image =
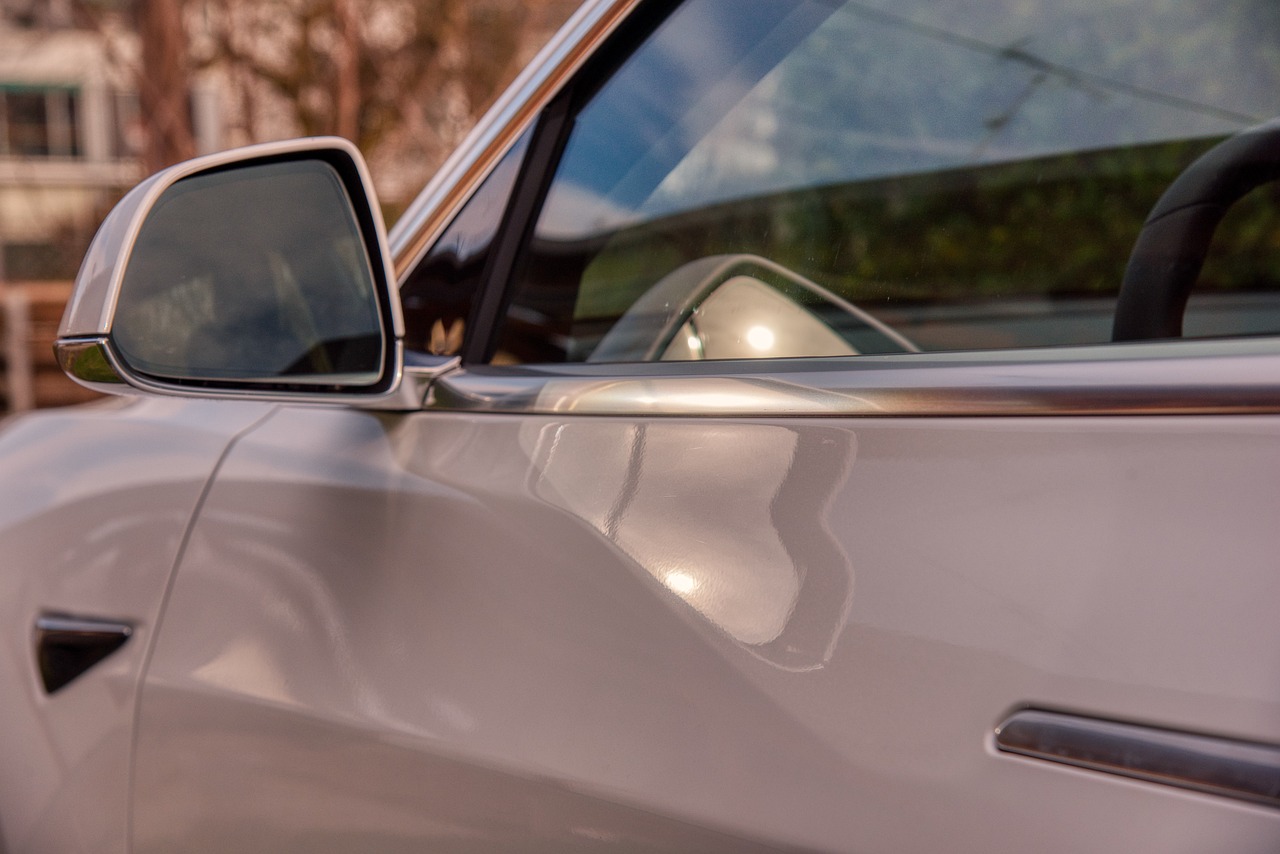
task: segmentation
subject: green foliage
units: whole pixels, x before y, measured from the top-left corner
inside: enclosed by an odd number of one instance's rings
[[[961,300],[1007,296],[1115,295],[1131,248],[1147,214],[1168,184],[1215,140],[1196,140],[858,183],[812,188],[717,206],[648,223],[617,234],[588,270],[578,316],[607,316],[624,308],[646,287],[687,260],[712,254],[748,252],[774,259],[855,302]],[[1212,265],[1206,286],[1223,291],[1268,286],[1256,252],[1243,252],[1244,247],[1280,247],[1275,194],[1260,194],[1242,207],[1220,231],[1219,259],[1241,259]]]

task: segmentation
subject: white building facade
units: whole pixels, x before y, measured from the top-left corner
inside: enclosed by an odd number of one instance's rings
[[[4,279],[61,278],[74,271],[75,259],[62,256],[83,250],[85,242],[109,207],[143,175],[138,156],[141,146],[135,75],[137,44],[131,33],[56,27],[22,27],[0,20],[0,264]],[[219,147],[217,92],[206,86],[192,92],[192,111],[200,151],[213,151]]]

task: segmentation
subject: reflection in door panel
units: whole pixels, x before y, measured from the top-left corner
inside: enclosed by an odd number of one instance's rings
[[[669,591],[754,654],[778,666],[798,670],[820,667],[829,659],[852,602],[855,572],[846,553],[827,528],[828,507],[838,485],[844,482],[856,454],[856,438],[850,431],[833,429],[796,430],[780,426],[739,424],[633,423],[593,420],[552,424],[538,429],[530,493],[587,521]]]

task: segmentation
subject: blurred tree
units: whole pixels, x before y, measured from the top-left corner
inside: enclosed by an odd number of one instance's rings
[[[55,0],[46,4],[36,1],[28,13],[25,4],[14,11],[0,4],[0,12],[23,25],[43,29],[77,28],[99,33],[111,65],[132,69],[142,121],[135,130],[139,137],[138,151],[149,173],[194,156],[197,152],[191,105],[191,67],[185,14],[186,0]],[[137,41],[120,37],[131,29]]]
[[[182,0],[135,0],[133,13],[141,44],[141,62],[137,76],[140,111],[146,119],[143,125],[143,160],[148,173],[194,156],[196,148],[190,103],[190,78],[186,35],[182,12]]]
[[[527,43],[544,39],[577,5],[577,0],[518,2],[511,0],[188,0],[188,27],[196,69],[221,75],[232,95],[228,122],[238,143],[296,135],[336,134],[353,140],[371,160],[382,194],[401,199],[420,184],[457,143],[498,91],[528,57]]]
[[[213,78],[220,92],[223,145],[236,145],[300,135],[338,134],[355,142],[370,160],[382,194],[394,205],[407,200],[456,145],[501,89],[582,0],[55,0],[66,5],[77,26],[101,32],[131,30],[138,35],[138,50],[116,48],[118,60],[135,68],[141,120],[138,130],[146,169],[153,171],[198,154],[191,98],[192,84]]]

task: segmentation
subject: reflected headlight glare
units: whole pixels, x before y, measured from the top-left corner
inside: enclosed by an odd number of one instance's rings
[[[753,326],[747,331],[746,336],[747,343],[753,348],[757,350],[764,351],[770,350],[774,346],[775,338],[774,333],[769,328],[762,326]]]
[[[666,573],[662,578],[663,584],[678,595],[685,595],[691,593],[697,589],[699,585],[698,580],[692,575],[686,572],[677,570]]]

